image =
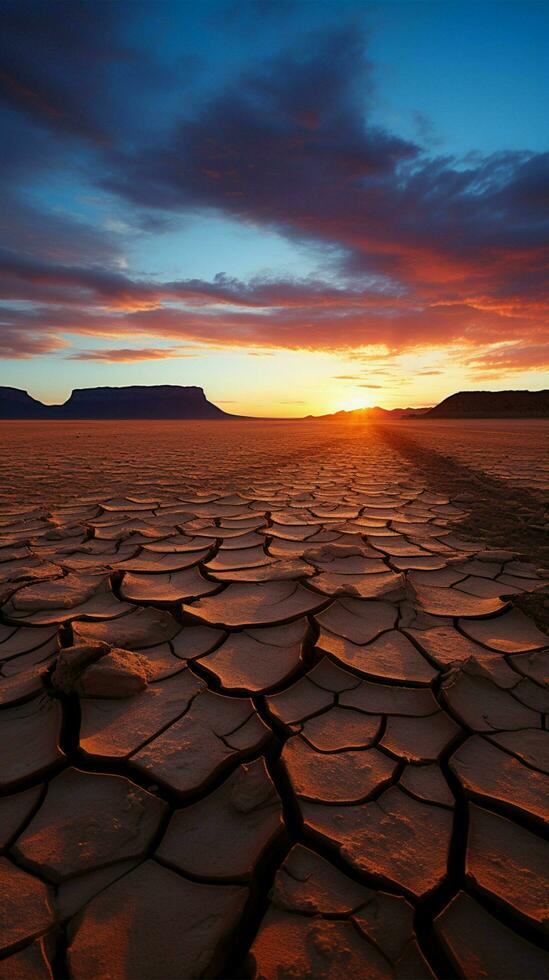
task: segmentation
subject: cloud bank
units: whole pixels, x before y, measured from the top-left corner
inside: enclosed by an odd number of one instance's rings
[[[63,5],[9,4],[0,78],[4,119],[15,137],[5,164],[6,247],[0,255],[0,349],[4,357],[19,358],[63,352],[68,336],[108,338],[109,344],[96,350],[69,353],[68,357],[101,360],[134,360],[179,356],[178,343],[233,347],[351,352],[373,344],[395,353],[429,347],[462,344],[471,372],[488,377],[546,365],[547,322],[549,154],[509,151],[462,161],[444,157],[372,124],[369,109],[374,97],[362,39],[353,31],[311,39],[306,58],[290,50],[189,106],[173,100],[160,121],[146,109],[163,90],[186,92],[184,75],[129,44],[126,30],[127,4],[73,4],[71,19],[64,17]],[[119,266],[120,234],[78,220],[66,209],[40,207],[22,188],[62,165],[77,172],[131,215],[134,228],[161,230],[200,213],[226,216],[255,229],[273,229],[290,240],[316,248],[323,261],[318,276],[298,277],[263,275],[242,282],[225,272],[210,279],[165,280]],[[499,345],[494,355],[485,355],[489,345]]]

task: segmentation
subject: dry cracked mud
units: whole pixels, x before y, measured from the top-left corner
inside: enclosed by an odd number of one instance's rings
[[[382,427],[294,426],[208,424],[124,427],[107,453],[104,426],[56,429],[59,457],[48,472],[40,452],[32,493],[19,478],[34,426],[14,426],[11,476],[0,503],[0,978],[99,980],[206,977],[315,978],[546,977],[549,753],[549,636],[520,606],[527,593],[546,603],[546,571],[532,555],[463,534],[475,501],[442,490],[435,473]],[[104,443],[95,472],[92,456]]]

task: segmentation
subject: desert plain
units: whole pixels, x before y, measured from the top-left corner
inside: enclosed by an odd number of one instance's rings
[[[139,980],[197,977],[317,978],[546,977],[549,753],[547,548],[548,423],[544,421],[422,422],[382,424],[302,422],[12,422],[0,435],[0,879],[0,978]]]

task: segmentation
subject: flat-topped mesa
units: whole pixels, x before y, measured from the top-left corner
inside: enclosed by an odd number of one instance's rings
[[[62,418],[102,418],[109,419],[138,418],[142,419],[157,418],[210,419],[226,417],[226,413],[208,401],[201,387],[191,386],[162,385],[154,386],[105,387],[85,389],[75,389],[66,403],[60,407]]]
[[[194,386],[161,385],[149,386],[102,387],[85,389],[75,389],[67,401],[60,405],[45,405],[30,397],[26,392],[14,388],[0,387],[0,418],[11,419],[230,419],[229,415],[207,400],[203,388]]]
[[[6,386],[0,386],[0,418],[5,419],[37,419],[47,417],[47,407],[33,398],[24,390]]]
[[[425,419],[442,418],[549,418],[549,389],[539,391],[517,390],[495,391],[468,391],[455,393],[444,400],[425,414]]]

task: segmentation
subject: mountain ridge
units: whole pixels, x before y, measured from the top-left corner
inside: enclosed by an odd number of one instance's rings
[[[0,420],[91,420],[124,419],[253,420],[253,417],[228,414],[207,399],[203,388],[196,386],[164,385],[133,385],[120,387],[108,386],[74,389],[64,403],[57,405],[46,405],[29,395],[27,391],[9,386],[0,386]],[[459,392],[450,395],[434,407],[385,409],[378,406],[316,416],[308,415],[300,421],[376,421],[469,418],[549,418],[549,389],[534,392],[522,390]]]
[[[549,389],[535,391],[510,389],[496,392],[486,391],[466,391],[452,394],[427,412],[424,417],[428,419],[435,418],[549,418]]]
[[[397,408],[388,410],[378,406],[373,406],[375,407],[350,410],[341,410],[337,412],[319,416],[309,415],[305,417],[305,420],[348,420],[372,419],[385,420],[416,417],[426,414],[430,409],[428,408]]]
[[[0,419],[42,419],[46,420],[71,419],[160,419],[164,418],[181,419],[230,419],[239,417],[229,415],[208,400],[202,387],[170,385],[149,386],[136,385],[117,387],[106,386],[84,389],[74,389],[68,399],[60,405],[46,405],[33,398],[21,389],[0,387]]]

